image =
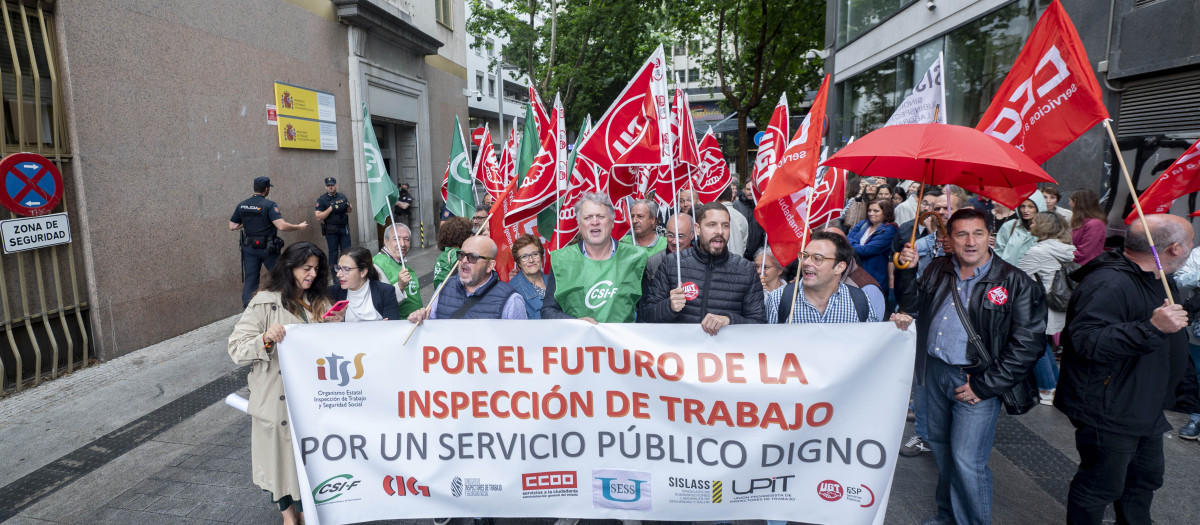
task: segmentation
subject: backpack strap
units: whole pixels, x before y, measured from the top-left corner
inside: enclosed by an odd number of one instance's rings
[[[869,307],[869,301],[864,291],[856,286],[847,285],[847,287],[856,311],[860,322],[868,322],[870,312]]]

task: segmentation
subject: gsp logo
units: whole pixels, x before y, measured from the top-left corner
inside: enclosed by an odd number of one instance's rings
[[[355,374],[351,377],[348,370],[351,362],[339,355],[333,354],[325,358],[320,358],[316,360],[317,368],[317,379],[324,380],[340,381],[337,386],[346,386],[351,379],[359,379],[363,377],[364,371],[362,363],[365,353],[359,353],[354,357],[353,362],[355,370]]]
[[[651,474],[646,472],[611,469],[598,469],[593,471],[593,507],[600,507],[633,510],[651,510]]]
[[[354,477],[347,474],[342,474],[330,478],[322,482],[312,491],[314,503],[319,504],[331,501],[343,495],[360,484],[360,480],[349,481]]]
[[[596,309],[606,304],[611,297],[615,296],[619,288],[614,286],[612,281],[608,280],[604,280],[595,284],[590,288],[585,296],[585,302],[586,306],[592,309]]]
[[[390,496],[398,496],[419,495],[425,497],[429,497],[429,490],[427,486],[421,485],[417,485],[417,480],[412,477],[405,478],[404,476],[392,476],[388,475],[383,480],[383,489],[386,494]]]
[[[577,473],[574,471],[553,471],[549,472],[527,473],[522,475],[522,490],[526,491],[533,490],[570,489],[577,488]]]

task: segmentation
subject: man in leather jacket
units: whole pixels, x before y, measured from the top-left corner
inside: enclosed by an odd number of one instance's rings
[[[1038,403],[1037,390],[1031,371],[1044,347],[1046,308],[1043,288],[1020,270],[995,256],[988,247],[988,218],[979,210],[963,209],[954,213],[947,224],[953,255],[935,258],[919,279],[916,265],[895,273],[898,300],[901,312],[916,313],[918,332],[917,369],[926,389],[929,442],[939,470],[937,493],[938,515],[925,524],[987,524],[991,522],[992,475],[987,463],[994,441],[996,422],[1002,405],[1012,414],[1024,413]],[[900,254],[901,263],[916,262],[917,253],[909,243]],[[960,320],[959,311],[965,312],[973,330],[969,330]],[[973,344],[971,332],[979,338]]]

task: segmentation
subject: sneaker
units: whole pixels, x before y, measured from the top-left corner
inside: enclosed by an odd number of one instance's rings
[[[1196,440],[1200,434],[1200,424],[1195,420],[1190,420],[1185,426],[1178,431],[1178,436],[1183,439]]]
[[[1055,389],[1050,389],[1048,390],[1039,390],[1040,400],[1040,404],[1053,406],[1053,400],[1055,392]]]
[[[912,435],[901,447],[899,453],[901,456],[908,457],[914,457],[919,455],[924,452],[930,452],[931,449],[926,441],[918,435]]]

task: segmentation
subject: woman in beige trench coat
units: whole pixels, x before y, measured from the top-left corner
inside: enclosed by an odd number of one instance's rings
[[[250,392],[248,412],[252,419],[251,441],[252,457],[252,476],[255,484],[269,493],[282,512],[284,524],[298,524],[301,507],[301,496],[288,425],[283,385],[274,344],[284,339],[285,331],[282,325],[321,322],[321,315],[330,307],[325,291],[330,277],[326,257],[321,249],[311,243],[299,242],[290,245],[283,251],[264,284],[251,300],[229,339],[228,351],[235,363],[252,365],[247,379]]]

